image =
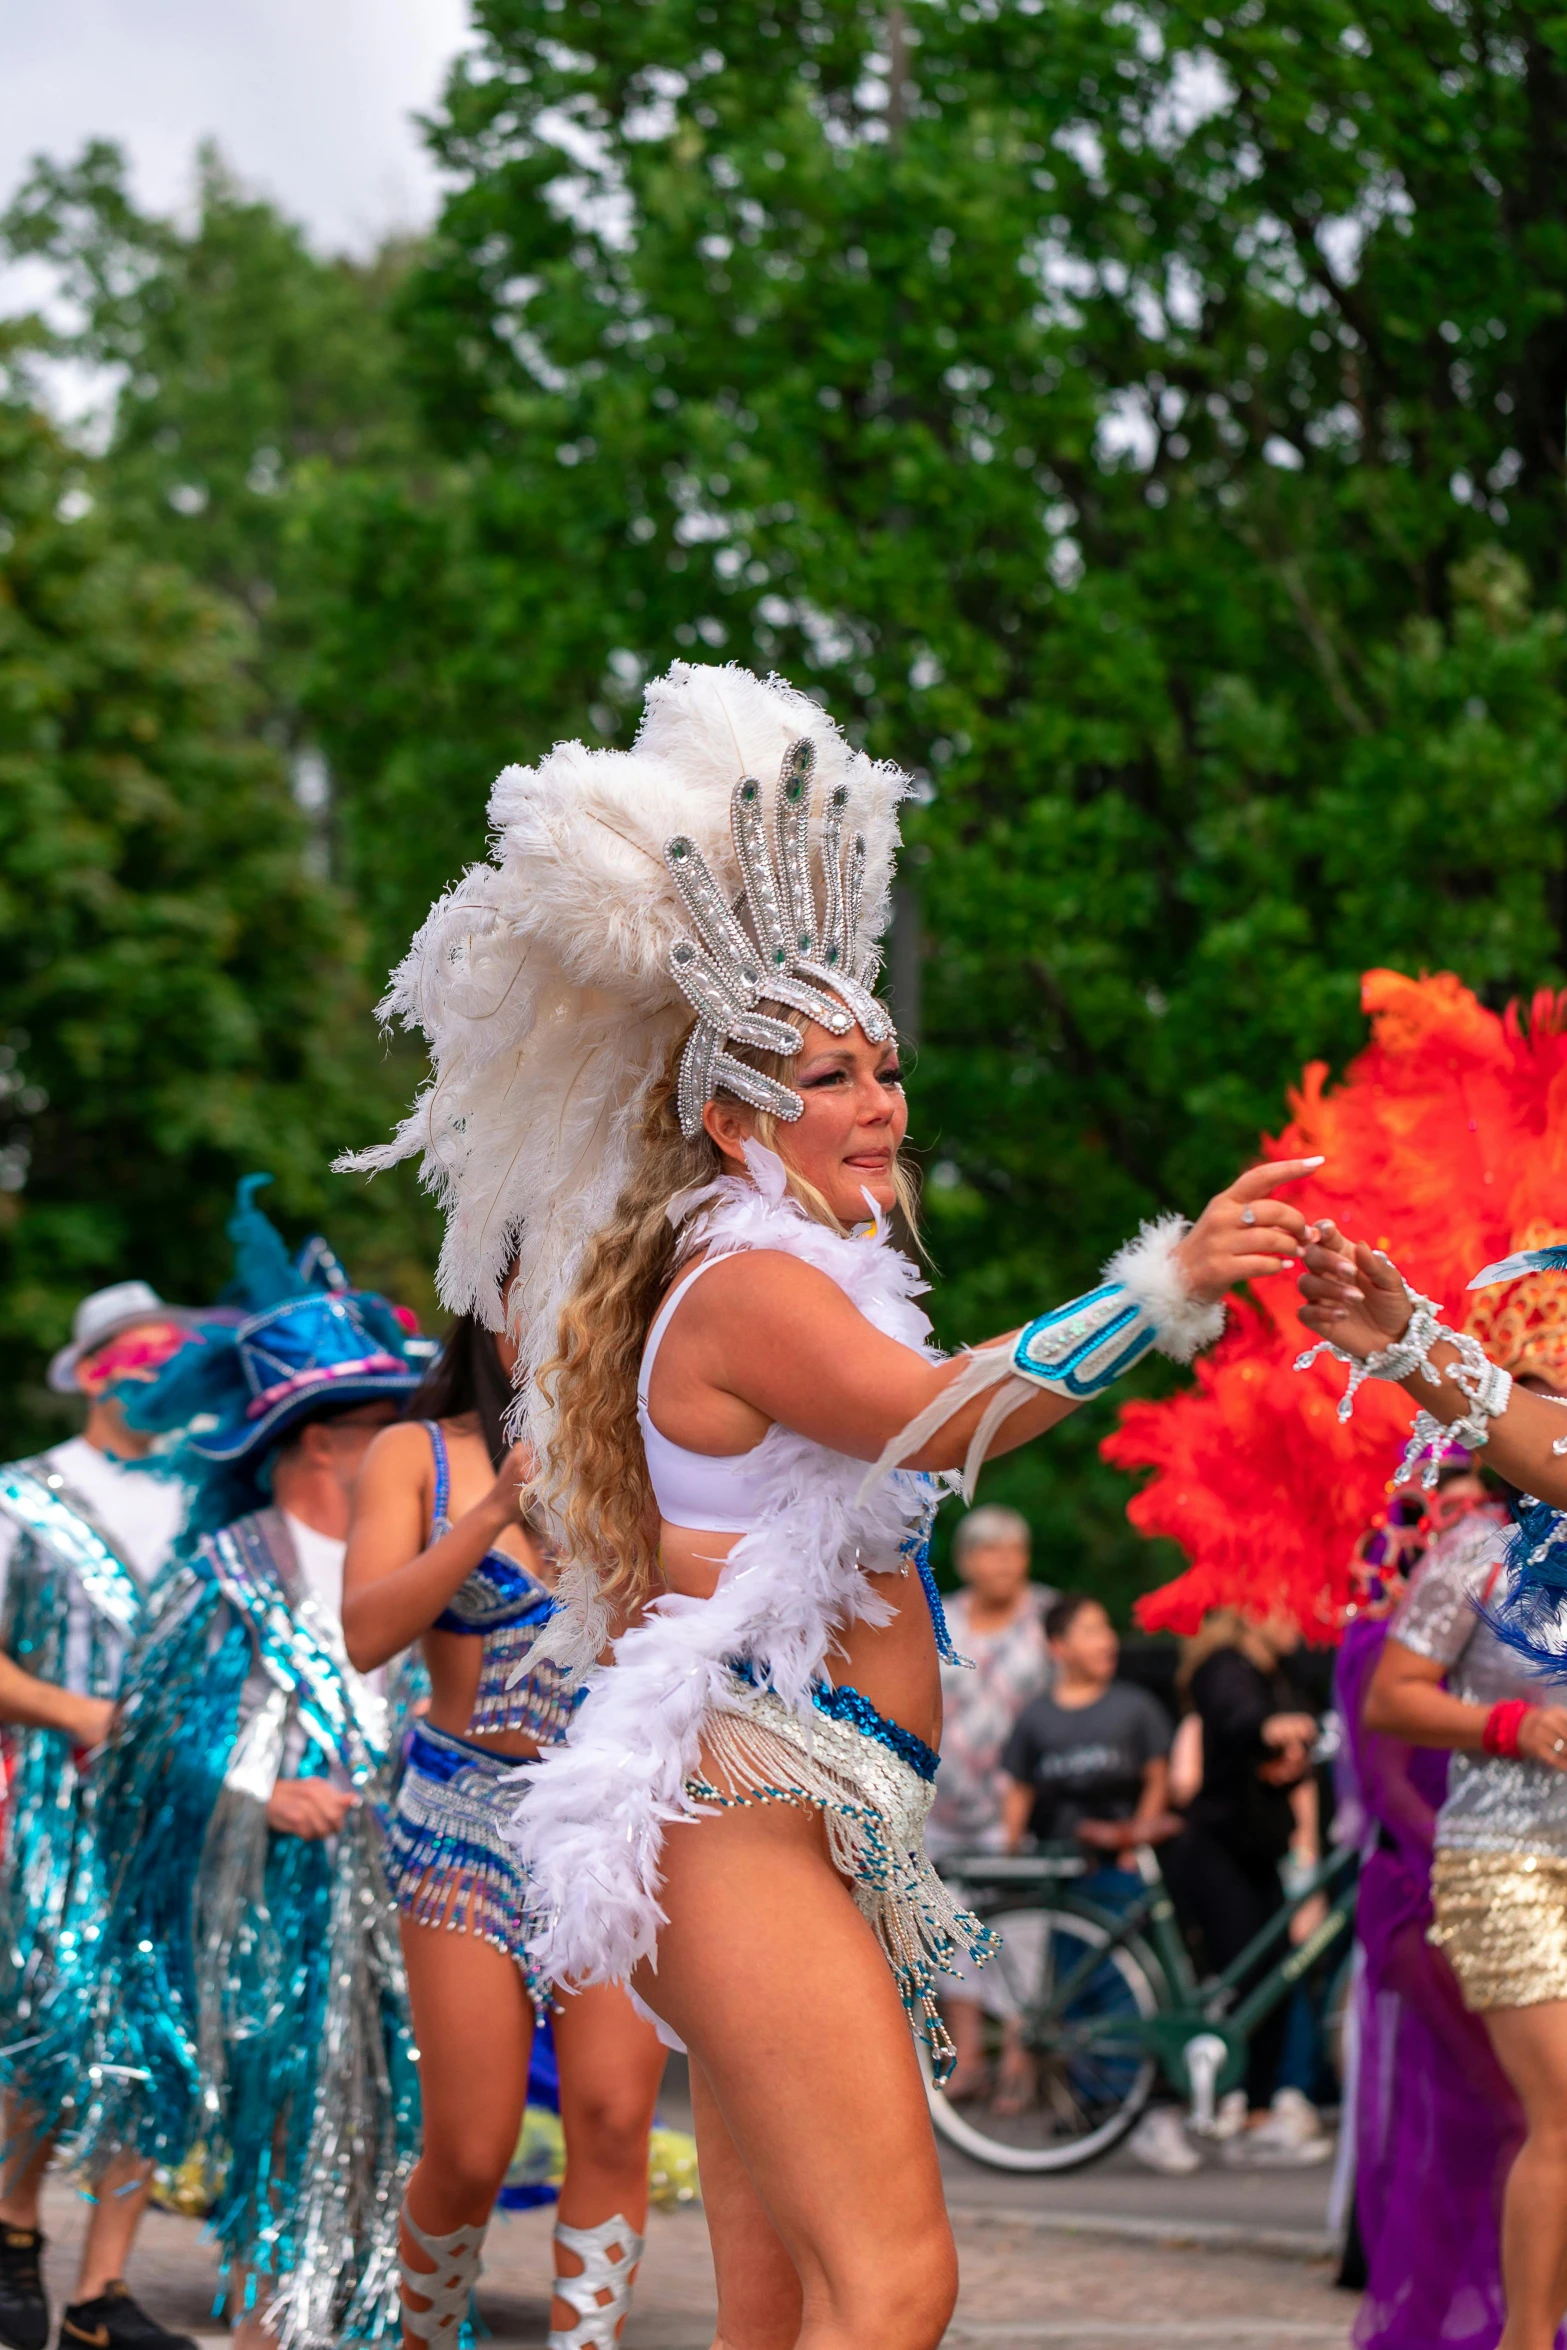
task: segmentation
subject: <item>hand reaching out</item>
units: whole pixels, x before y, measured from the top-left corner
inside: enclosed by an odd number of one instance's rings
[[[1327,1219],[1316,1229],[1304,1253],[1304,1268],[1300,1276],[1301,1318],[1306,1326],[1352,1355],[1362,1358],[1384,1350],[1404,1334],[1413,1308],[1408,1288],[1388,1256],[1362,1243],[1352,1243]]]
[[[1272,1163],[1247,1170],[1210,1202],[1175,1252],[1189,1290],[1198,1301],[1214,1304],[1239,1282],[1275,1273],[1297,1261],[1312,1231],[1298,1209],[1270,1195],[1278,1185],[1298,1179],[1323,1164],[1320,1156]]]
[[[80,1748],[94,1751],[108,1741],[117,1708],[113,1699],[71,1695],[67,1700],[69,1712],[64,1724]]]

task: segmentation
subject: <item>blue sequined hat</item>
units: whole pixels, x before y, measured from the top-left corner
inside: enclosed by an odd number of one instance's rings
[[[292,1424],[319,1412],[325,1402],[337,1407],[386,1398],[401,1399],[417,1385],[423,1369],[409,1362],[404,1332],[385,1299],[344,1289],[290,1299],[244,1321],[232,1334],[233,1350],[244,1381],[244,1394],[232,1394],[215,1427],[190,1430],[187,1440],[191,1452],[214,1462],[238,1462],[273,1446]]]
[[[399,1401],[416,1386],[436,1348],[379,1294],[353,1289],[336,1256],[318,1235],[293,1255],[254,1197],[272,1178],[260,1173],[242,1178],[228,1231],[234,1247],[235,1278],[221,1295],[219,1317],[207,1323],[153,1381],[126,1397],[129,1424],[147,1433],[179,1436],[164,1465],[193,1484],[221,1511],[239,1490],[228,1470],[248,1477],[291,1426],[324,1410],[387,1398]]]

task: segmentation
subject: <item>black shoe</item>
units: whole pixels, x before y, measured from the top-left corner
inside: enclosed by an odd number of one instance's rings
[[[59,2330],[59,2350],[198,2350],[192,2338],[168,2330],[140,2307],[122,2280],[112,2280],[99,2297],[65,2307]]]
[[[48,2306],[42,2285],[40,2261],[44,2240],[40,2231],[0,2223],[0,2343],[8,2350],[45,2350],[49,2332]]]

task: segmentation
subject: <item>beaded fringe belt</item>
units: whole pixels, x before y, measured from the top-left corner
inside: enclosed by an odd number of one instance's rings
[[[494,1754],[423,1722],[412,1732],[405,1769],[386,1836],[385,1863],[389,1885],[398,1909],[415,1922],[477,1935],[512,1957],[523,1970],[536,2005],[548,2004],[548,1989],[536,1981],[523,1947],[522,1901],[526,1879],[518,1854],[501,1833],[515,1803],[515,1789],[506,1785],[524,1765],[523,1758]]]
[[[778,1802],[819,1811],[825,1823],[831,1864],[848,1880],[857,1905],[877,1935],[913,2027],[928,2050],[938,2085],[951,2074],[956,2054],[939,2009],[937,1979],[961,1954],[982,1966],[995,1950],[996,1938],[973,1914],[961,1908],[926,1856],[922,1836],[933,1793],[935,1755],[909,1733],[880,1716],[856,1691],[823,1689],[807,1722],[771,1690],[754,1687],[736,1672],[728,1695],[708,1716],[703,1739],[707,1772],[685,1782],[692,1800],[728,1809]]]

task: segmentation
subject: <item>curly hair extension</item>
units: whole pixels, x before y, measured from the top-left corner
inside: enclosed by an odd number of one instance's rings
[[[687,1142],[681,1134],[675,1103],[682,1035],[648,1098],[638,1157],[609,1221],[593,1239],[560,1316],[556,1351],[536,1378],[556,1417],[542,1489],[565,1533],[565,1553],[592,1571],[602,1603],[616,1613],[634,1614],[660,1588],[659,1518],[636,1424],[637,1381],[646,1336],[661,1299],[684,1262],[701,1251],[700,1222],[681,1234],[666,1212],[676,1195],[726,1172],[722,1155],[705,1131]],[[809,1216],[838,1232],[845,1229],[823,1196],[788,1164],[786,1131],[770,1113],[752,1111],[756,1139],[783,1158],[789,1189]],[[895,1158],[892,1171],[899,1209],[912,1234],[916,1230],[917,1193],[908,1167]],[[743,1058],[766,1074],[786,1078],[790,1063],[782,1055],[744,1050]],[[805,1016],[771,1002],[762,1008],[804,1032]]]

